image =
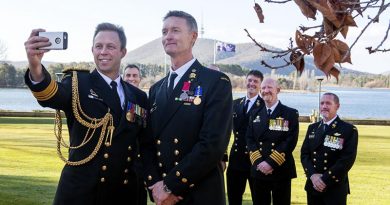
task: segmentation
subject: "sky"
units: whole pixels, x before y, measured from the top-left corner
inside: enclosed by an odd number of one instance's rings
[[[123,26],[128,40],[127,47],[128,52],[161,36],[162,18],[170,10],[183,10],[193,15],[198,22],[198,27],[204,27],[204,34],[200,37],[220,40],[231,43],[240,43],[251,42],[244,31],[245,27],[256,40],[283,49],[288,46],[290,37],[294,37],[295,31],[301,25],[309,26],[320,24],[308,19],[302,15],[297,5],[292,1],[285,4],[272,4],[256,0],[262,7],[265,18],[265,24],[260,24],[253,7],[254,0],[167,0],[163,1],[127,0],[111,0],[107,1],[97,0],[92,1],[72,0],[63,1],[53,0],[36,0],[32,1],[18,0],[0,0],[1,9],[0,16],[0,41],[7,47],[6,60],[13,61],[23,61],[27,59],[24,48],[24,43],[28,38],[33,28],[43,28],[49,31],[67,31],[69,36],[68,49],[63,51],[51,51],[44,56],[44,61],[66,62],[93,61],[91,50],[93,33],[96,25],[102,22],[109,22]],[[384,61],[390,56],[390,52],[369,55],[365,47],[371,46],[376,47],[381,41],[390,22],[390,12],[386,11],[380,21],[366,31],[352,50],[352,64],[341,64],[345,67],[356,70],[373,73],[382,73],[390,70],[390,64]],[[352,43],[360,32],[357,28],[350,28],[346,43]],[[364,27],[367,17],[358,17],[357,23],[360,29]],[[385,48],[390,48],[390,39],[385,42]]]

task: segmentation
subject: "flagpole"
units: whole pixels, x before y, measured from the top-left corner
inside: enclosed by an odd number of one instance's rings
[[[216,63],[216,39],[214,39],[214,47],[213,45],[214,50],[213,61],[214,66]]]

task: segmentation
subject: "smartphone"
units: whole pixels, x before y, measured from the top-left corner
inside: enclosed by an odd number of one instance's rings
[[[53,50],[63,50],[67,49],[68,43],[68,36],[67,32],[39,32],[38,36],[44,37],[48,38],[51,43],[51,45],[49,46],[40,48],[40,49]]]

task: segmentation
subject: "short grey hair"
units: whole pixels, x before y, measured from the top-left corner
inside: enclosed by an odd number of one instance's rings
[[[197,23],[194,17],[191,15],[183,11],[173,10],[174,11],[170,11],[164,16],[163,21],[170,17],[177,17],[185,19],[189,28],[190,28],[190,31],[198,33],[198,28]]]

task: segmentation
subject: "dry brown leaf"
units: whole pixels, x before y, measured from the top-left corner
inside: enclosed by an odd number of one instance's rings
[[[317,67],[320,68],[327,60],[332,53],[332,49],[331,48],[328,44],[324,43],[317,43],[314,45],[313,52],[314,62]]]
[[[357,25],[353,18],[351,14],[349,14],[345,16],[342,21],[343,23],[343,25],[348,26],[352,26],[357,27]]]
[[[310,3],[310,4],[323,14],[324,18],[327,18],[332,24],[338,28],[341,26],[341,22],[339,21],[335,12],[331,7],[331,3],[329,3],[329,5],[327,0],[312,0],[308,2]]]
[[[338,84],[339,78],[338,79],[340,72],[337,68],[333,67],[332,67],[331,71],[330,69],[328,76],[327,74],[328,78],[330,76],[334,76],[336,79]]]
[[[262,9],[258,3],[255,3],[255,4],[254,8],[260,22],[260,23],[264,23],[264,17]]]
[[[332,44],[331,45],[332,51],[334,58],[335,62],[340,63],[341,59],[341,55],[337,47]]]
[[[301,11],[303,15],[307,17],[307,18],[311,18],[315,20],[316,20],[315,15],[317,10],[306,0],[295,0],[293,1],[297,4]]]
[[[337,31],[337,28],[332,24],[334,23],[330,22],[327,18],[324,18],[323,21],[323,25],[324,31],[327,36],[331,35],[336,29]]]
[[[304,57],[302,53],[298,51],[299,52],[292,52],[290,56],[290,61],[295,67],[299,75],[303,72],[305,63],[304,61]]]
[[[344,38],[345,39],[347,35],[349,28],[348,26],[343,26],[340,32]]]
[[[321,71],[322,70],[326,75],[328,75],[335,63],[334,56],[332,52],[332,51],[331,49],[331,54],[330,54],[328,59],[319,67]]]
[[[336,39],[334,39],[330,41],[331,46],[337,49],[340,56],[340,58],[338,59],[335,58],[335,62],[338,63],[343,63],[347,62],[351,64],[352,64],[351,59],[351,54],[349,50],[349,46],[344,42]]]
[[[295,40],[298,47],[299,48],[301,49],[304,54],[309,54],[311,49],[312,49],[313,45],[314,38],[310,36],[306,35],[305,35],[301,33],[297,30],[296,31]]]

